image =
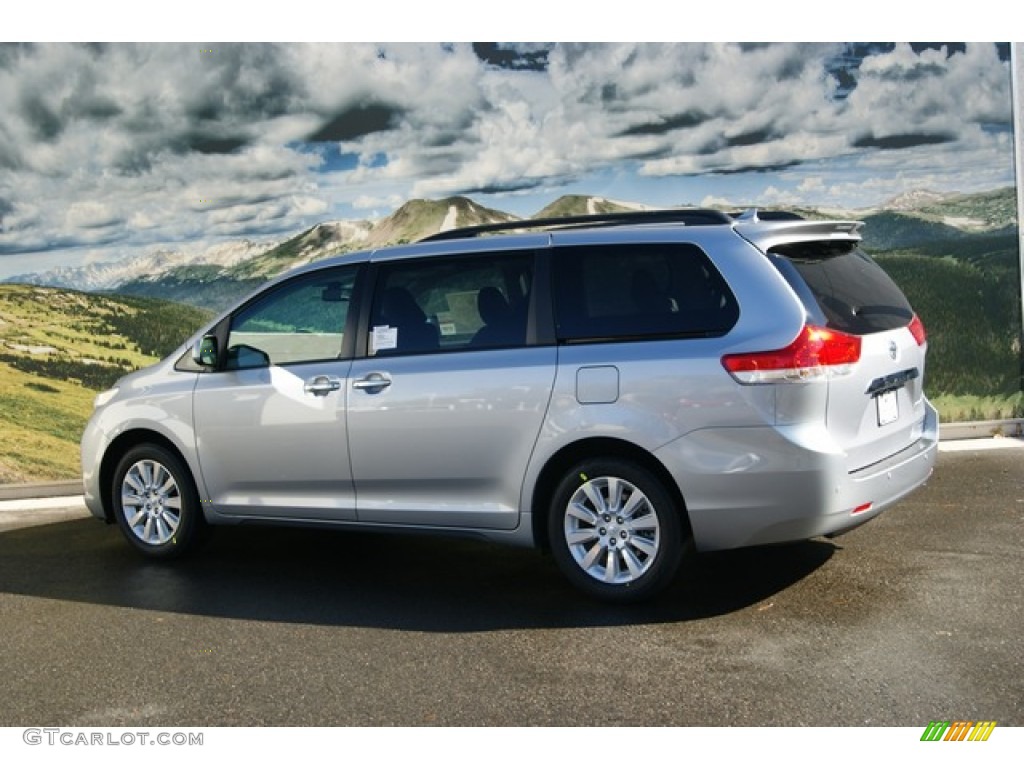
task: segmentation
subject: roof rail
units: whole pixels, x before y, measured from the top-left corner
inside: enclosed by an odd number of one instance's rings
[[[469,238],[486,233],[527,229],[625,226],[632,224],[671,223],[689,225],[712,225],[731,224],[733,220],[728,215],[716,210],[702,209],[671,209],[665,210],[617,212],[599,214],[531,219],[471,226],[441,232],[422,238],[420,242],[436,241]]]

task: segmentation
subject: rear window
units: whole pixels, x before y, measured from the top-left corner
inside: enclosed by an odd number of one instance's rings
[[[732,328],[738,317],[738,308],[734,296],[705,253],[695,246],[686,244],[624,244],[611,246],[581,246],[558,248],[553,255],[556,325],[559,340],[567,342],[674,337],[702,337],[722,335]]]
[[[883,269],[853,243],[813,242],[784,245],[772,249],[773,260],[783,275],[800,296],[811,313],[830,328],[851,334],[862,335],[886,331],[905,326],[911,321],[914,312],[902,291]]]

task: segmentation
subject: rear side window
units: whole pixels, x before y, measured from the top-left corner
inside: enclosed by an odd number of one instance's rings
[[[702,337],[723,335],[732,328],[738,317],[738,308],[734,296],[705,253],[695,246],[686,244],[623,244],[617,245],[567,247],[554,250],[553,259],[556,323],[559,340],[568,342],[671,337]]]
[[[373,303],[368,349],[371,355],[392,355],[522,346],[527,343],[528,307],[534,260],[533,252],[508,254],[496,253],[448,258],[418,259],[382,264]]]
[[[812,242],[780,246],[772,249],[777,267],[798,293],[813,314],[821,313],[827,326],[846,333],[865,335],[907,326],[913,316],[913,310],[901,290],[879,265],[853,243]]]

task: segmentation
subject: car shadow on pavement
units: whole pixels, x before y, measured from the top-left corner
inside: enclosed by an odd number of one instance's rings
[[[90,520],[75,520],[0,533],[0,592],[53,599],[224,618],[436,632],[474,632],[521,628],[558,628],[694,621],[733,612],[759,603],[805,578],[828,562],[838,547],[828,542],[816,541],[701,555],[681,573],[673,587],[655,601],[637,606],[604,605],[579,593],[565,582],[551,558],[541,552],[450,538],[262,527],[217,529],[200,550],[187,559],[172,563],[148,562],[128,546],[116,529]]]

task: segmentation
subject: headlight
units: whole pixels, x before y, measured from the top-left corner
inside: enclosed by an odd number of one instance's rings
[[[118,392],[118,387],[115,386],[96,395],[94,402],[94,410],[101,408],[111,401],[115,397]]]

